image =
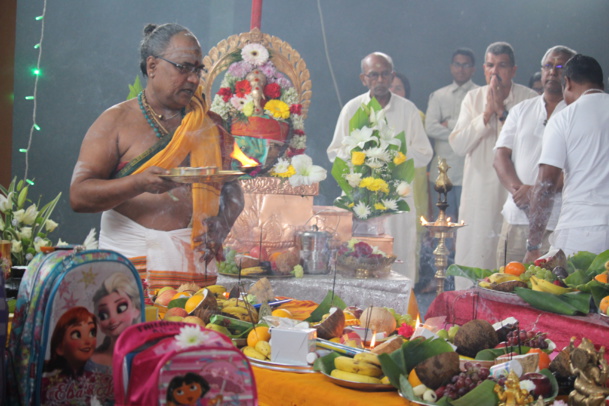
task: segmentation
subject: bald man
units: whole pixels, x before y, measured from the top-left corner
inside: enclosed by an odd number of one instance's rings
[[[382,107],[389,125],[396,135],[404,130],[407,146],[407,158],[413,158],[415,167],[425,167],[431,159],[433,152],[431,145],[426,135],[418,109],[413,103],[406,99],[391,93],[390,86],[395,76],[392,58],[388,55],[379,52],[375,52],[366,56],[361,62],[361,70],[360,79],[362,83],[369,91],[349,101],[342,110],[338,119],[333,139],[327,150],[328,158],[332,163],[337,156],[348,161],[350,157],[349,151],[342,150],[342,140],[349,135],[349,122],[357,110],[364,104],[368,104],[373,96]],[[386,226],[390,233],[394,238],[394,253],[403,263],[394,264],[393,269],[411,279],[415,283],[418,275],[418,265],[415,260],[416,236],[416,216],[414,212],[414,202],[411,193],[406,199],[412,211],[390,216]]]

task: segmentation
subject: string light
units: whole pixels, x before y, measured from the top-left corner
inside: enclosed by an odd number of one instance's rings
[[[27,148],[22,148],[18,151],[25,154],[25,167],[24,178],[29,185],[34,185],[33,181],[27,178],[29,167],[29,154],[33,138],[34,130],[39,131],[42,129],[37,124],[36,116],[37,110],[37,100],[36,98],[38,86],[38,81],[41,75],[41,70],[40,65],[42,53],[42,47],[44,35],[44,27],[45,29],[44,17],[46,14],[47,0],[43,0],[43,10],[41,15],[35,17],[35,20],[41,22],[40,40],[34,45],[34,49],[38,50],[38,55],[36,67],[31,70],[31,72],[34,77],[34,86],[33,95],[27,96],[24,99],[33,101],[32,125],[30,129],[28,140]]]

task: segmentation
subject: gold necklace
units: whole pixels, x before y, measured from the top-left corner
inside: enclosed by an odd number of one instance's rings
[[[157,117],[157,115],[152,109],[148,102],[144,91],[140,92],[141,98],[141,103],[140,107],[143,108],[143,112],[145,117],[151,126],[155,131],[158,138],[161,138],[170,132],[165,128]]]
[[[145,91],[143,96],[144,102],[146,106],[151,114],[155,119],[160,120],[167,121],[172,119],[182,112],[181,110],[180,110],[174,114],[168,117],[165,117],[161,114],[156,113],[156,112],[148,102],[145,95]]]

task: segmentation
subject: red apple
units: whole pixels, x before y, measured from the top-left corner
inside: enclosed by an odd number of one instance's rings
[[[257,258],[261,261],[268,261],[269,259],[268,253],[265,247],[263,246],[255,246],[250,250],[249,255],[252,257]]]
[[[534,397],[536,398],[540,396],[544,398],[551,396],[552,392],[552,386],[550,381],[548,377],[540,373],[532,372],[523,375],[520,379],[521,381],[526,380],[532,381],[535,385],[535,389],[533,392]]]

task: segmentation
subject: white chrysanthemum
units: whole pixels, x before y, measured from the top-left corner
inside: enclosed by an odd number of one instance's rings
[[[228,119],[230,115],[230,106],[226,103],[224,101],[221,96],[217,95],[213,98],[213,102],[211,108],[212,111],[221,116],[224,121],[228,121]]]
[[[312,159],[306,154],[302,154],[293,157],[291,163],[296,172],[297,173],[289,178],[289,183],[293,186],[308,185],[325,180],[327,175],[327,173],[325,169],[312,163]]]
[[[353,211],[358,218],[361,219],[367,219],[371,212],[370,208],[363,202],[359,202],[353,207]]]
[[[386,162],[390,161],[391,160],[391,156],[388,151],[383,148],[376,147],[374,148],[370,148],[365,151],[366,153],[367,158],[380,160]]]
[[[353,187],[357,187],[361,181],[362,177],[362,173],[350,173],[344,176],[350,186]]]
[[[373,159],[367,158],[366,161],[366,165],[371,168],[374,169],[379,169],[385,166],[386,164],[387,163],[382,160],[376,159],[375,158]]]
[[[520,388],[525,390],[527,391],[531,391],[535,389],[536,387],[536,385],[530,380],[523,380],[519,382]]]
[[[203,331],[197,326],[185,326],[180,329],[180,333],[174,337],[181,348],[186,348],[192,346],[198,345],[204,343],[205,339],[205,335]]]
[[[297,90],[293,87],[285,89],[282,93],[280,100],[285,102],[286,104],[290,105],[295,104],[299,104],[299,99]]]
[[[396,189],[397,193],[401,196],[404,197],[408,196],[411,192],[411,185],[406,182],[400,182]]]
[[[252,43],[253,44],[248,44],[242,48],[241,54],[244,60],[254,65],[259,66],[263,65],[269,58],[269,52],[265,47],[260,44]]]
[[[277,163],[274,165],[273,170],[276,173],[284,173],[288,171],[290,165],[289,161],[283,158],[279,158]]]
[[[398,210],[397,200],[393,199],[382,199],[381,201],[384,206],[389,210]]]
[[[300,115],[298,115],[292,114],[290,117],[292,121],[293,128],[296,130],[304,130],[304,118]]]

